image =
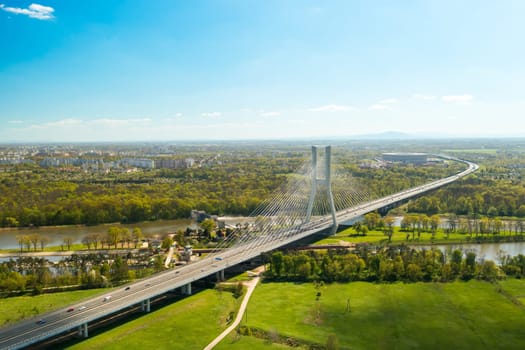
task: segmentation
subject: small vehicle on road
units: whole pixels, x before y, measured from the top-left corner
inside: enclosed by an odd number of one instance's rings
[[[80,311],[86,309],[86,306],[80,306],[78,310]]]
[[[74,308],[72,307],[68,309],[67,308],[67,312],[70,312],[74,311]]]
[[[105,296],[103,299],[103,302],[106,302],[111,300],[112,296],[111,295],[107,295],[109,296]]]
[[[36,321],[36,324],[41,325],[45,324],[46,322],[46,320],[42,319],[38,319],[40,320]]]
[[[131,287],[129,286],[125,288],[125,292],[126,291],[130,290]]]
[[[220,257],[215,257],[216,262],[217,261],[219,261],[224,260]]]

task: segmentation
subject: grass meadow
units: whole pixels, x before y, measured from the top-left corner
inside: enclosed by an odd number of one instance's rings
[[[0,308],[2,311],[0,314],[0,326],[23,319],[35,317],[39,314],[54,310],[87,298],[100,293],[104,289],[93,289],[89,290],[84,290],[43,294],[35,296],[23,296],[4,298],[0,298]]]
[[[310,283],[299,284],[289,283],[264,283],[257,287],[248,307],[247,325],[255,335],[257,329],[263,330],[273,338],[287,339],[292,338],[297,342],[325,345],[331,335],[342,349],[525,349],[525,309],[522,303],[525,289],[525,280],[510,280],[494,284],[478,281],[446,283],[376,284],[361,282],[325,285],[317,289]],[[282,344],[276,347],[269,339],[254,341],[253,336],[230,335],[217,349],[254,349],[283,348]],[[318,290],[321,294],[318,301],[316,295]]]
[[[428,232],[422,232],[418,238],[417,232],[413,237],[412,232],[400,231],[400,227],[394,227],[394,232],[391,239],[391,244],[450,244],[467,243],[468,241],[475,242],[475,235],[473,235],[471,239],[468,234],[452,233],[447,235],[442,229],[438,229],[434,237]],[[388,243],[388,238],[383,231],[377,230],[372,230],[368,232],[366,236],[361,236],[355,235],[355,230],[350,228],[337,233],[337,234],[318,241],[313,244],[318,245],[322,245],[348,243],[360,243],[383,244]]]
[[[95,335],[74,345],[67,347],[67,349],[127,349],[168,349],[172,350],[183,349],[202,349],[228,326],[227,321],[231,312],[235,312],[238,307],[238,301],[228,292],[219,292],[215,290],[205,290],[196,294],[159,309],[121,325]]]

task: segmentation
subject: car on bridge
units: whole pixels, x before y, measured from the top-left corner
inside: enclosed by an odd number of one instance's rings
[[[110,301],[112,297],[111,295],[107,295],[109,296],[105,296],[102,301],[105,302]]]
[[[46,320],[42,319],[41,319],[37,321],[36,324],[41,325],[45,324],[46,322]]]

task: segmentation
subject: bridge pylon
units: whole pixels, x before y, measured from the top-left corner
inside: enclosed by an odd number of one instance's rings
[[[337,230],[338,225],[336,217],[336,211],[331,186],[331,145],[326,146],[312,146],[312,184],[307,210],[306,218],[305,222],[309,222],[311,218],[315,200],[319,187],[323,188],[326,192],[329,203],[333,224],[331,234],[335,234]],[[318,171],[318,156],[320,148],[324,148],[324,166],[320,169],[321,175]]]

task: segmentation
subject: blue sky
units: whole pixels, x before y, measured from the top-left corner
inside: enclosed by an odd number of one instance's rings
[[[189,1],[96,0],[84,1],[36,1],[0,0],[0,142],[40,141],[92,141],[258,139],[341,137],[395,131],[432,136],[525,136],[525,44],[524,1],[409,1],[289,1],[285,0]]]

